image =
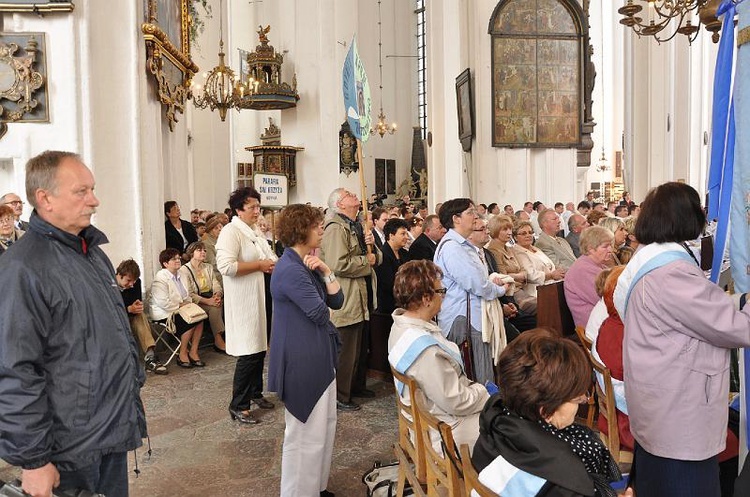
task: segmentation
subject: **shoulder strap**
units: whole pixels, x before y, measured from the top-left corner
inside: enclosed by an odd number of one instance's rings
[[[684,260],[690,262],[694,262],[692,258],[686,252],[674,251],[667,251],[669,252],[664,252],[649,260],[638,270],[629,286],[624,303],[625,313],[627,312],[628,305],[631,293],[638,281],[652,271],[670,263],[680,260]]]
[[[188,269],[188,270],[195,284],[196,289],[197,293],[200,293],[200,287],[193,272],[190,267],[189,262],[184,266]]]

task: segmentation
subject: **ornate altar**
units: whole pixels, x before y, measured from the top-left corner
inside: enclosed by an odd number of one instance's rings
[[[282,81],[282,73],[283,55],[276,52],[275,48],[270,45],[267,35],[270,30],[270,25],[264,28],[260,26],[258,32],[260,43],[254,52],[243,52],[240,75],[242,84],[253,86],[250,96],[242,100],[241,108],[260,110],[286,109],[295,107],[299,97],[297,92],[296,73],[293,77],[291,85]]]
[[[281,145],[281,130],[274,122],[269,116],[269,126],[260,137],[262,144],[244,148],[253,152],[253,162],[238,164],[238,186],[249,185],[255,172],[283,174],[287,176],[289,187],[296,187],[296,153],[305,149],[302,147]]]

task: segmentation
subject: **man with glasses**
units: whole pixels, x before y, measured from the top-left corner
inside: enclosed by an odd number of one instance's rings
[[[362,407],[351,399],[355,396],[373,397],[375,393],[365,389],[358,381],[356,373],[360,365],[367,360],[366,347],[363,343],[367,321],[371,318],[368,302],[368,277],[372,277],[373,283],[372,287],[376,285],[373,268],[382,261],[382,254],[374,245],[374,236],[370,230],[364,230],[361,223],[357,220],[359,209],[361,204],[357,196],[343,188],[337,188],[330,195],[328,201],[329,210],[335,214],[326,224],[321,246],[321,257],[337,277],[344,295],[344,304],[341,309],[333,310],[331,320],[338,330],[341,340],[338,369],[336,374],[337,390],[337,408],[342,411],[356,411]],[[368,254],[367,244],[373,248]]]
[[[10,192],[0,197],[0,205],[6,205],[13,209],[15,218],[14,224],[16,229],[24,231],[28,231],[29,223],[21,220],[20,218],[22,214],[24,203],[17,194]]]
[[[569,233],[566,237],[566,240],[569,244],[576,258],[580,257],[580,236],[582,231],[589,226],[587,219],[583,215],[577,214],[573,214],[568,221]]]
[[[33,496],[50,496],[54,487],[67,491],[79,488],[113,497],[128,496],[127,453],[142,445],[142,438],[146,437],[146,422],[140,391],[145,378],[111,263],[100,246],[108,242],[105,235],[90,224],[99,202],[94,193],[94,177],[78,155],[69,152],[47,151],[29,160],[26,167],[26,189],[33,208],[29,230],[3,257],[0,267],[0,286],[4,291],[0,306],[0,457],[11,465],[21,467],[22,491]]]

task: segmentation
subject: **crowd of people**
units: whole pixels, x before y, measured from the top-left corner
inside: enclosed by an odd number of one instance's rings
[[[394,205],[371,204],[365,211],[357,195],[341,187],[332,191],[324,208],[292,203],[267,222],[257,190],[247,186],[230,193],[227,212],[191,211],[188,222],[175,201],[164,202],[165,242],[144,300],[140,266],[130,258],[114,268],[100,247],[108,239],[89,222],[98,205],[92,174],[76,154],[48,151],[28,161],[26,195],[34,210],[28,223],[21,220],[24,202],[13,192],[0,197],[0,282],[7,291],[0,305],[0,362],[0,457],[23,468],[23,489],[31,495],[48,497],[52,488],[82,488],[115,497],[127,495],[126,452],[139,447],[148,431],[139,392],[146,371],[167,375],[169,369],[157,358],[151,322],[168,326],[181,341],[175,362],[182,368],[206,368],[198,347],[208,327],[215,351],[237,357],[227,405],[230,419],[248,426],[259,422],[251,408],[274,409],[262,392],[276,392],[286,411],[280,495],[327,496],[337,413],[361,410],[358,400],[376,395],[365,384],[367,367],[388,373],[391,368],[415,379],[425,395],[429,411],[451,427],[456,442],[469,444],[481,481],[500,494],[519,477],[530,495],[615,495],[610,484],[622,475],[597,434],[574,419],[590,388],[593,368],[579,344],[537,327],[538,285],[560,281],[576,325],[586,329],[593,356],[610,368],[616,385],[620,441],[635,454],[631,483],[639,496],[728,496],[718,465],[732,450],[727,419],[729,348],[750,346],[750,314],[742,294],[732,298],[706,279],[688,243],[701,235],[707,222],[696,191],[683,183],[667,183],[652,190],[638,207],[625,192],[620,202],[595,203],[592,192],[578,204],[526,202],[522,209],[457,197],[436,205],[435,214],[403,197]],[[408,404],[412,393],[396,382],[397,393]],[[263,386],[263,369],[270,342],[267,386]]]

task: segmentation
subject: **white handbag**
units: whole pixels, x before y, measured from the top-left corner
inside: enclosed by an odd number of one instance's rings
[[[207,318],[209,316],[207,314],[201,307],[194,303],[188,303],[188,304],[181,306],[178,311],[177,311],[184,321],[189,324],[193,324],[201,321]]]

